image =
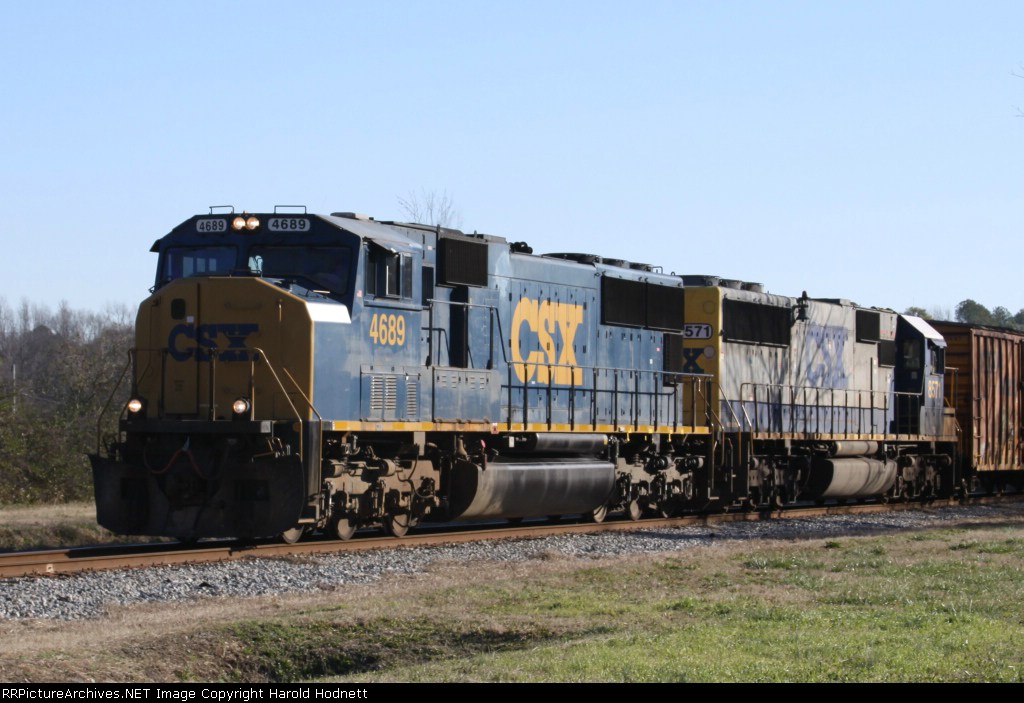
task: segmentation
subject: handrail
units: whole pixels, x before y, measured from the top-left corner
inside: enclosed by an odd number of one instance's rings
[[[287,368],[282,368],[283,372],[287,375],[289,379],[294,385],[296,390],[307,404],[312,412],[316,415],[319,422],[324,421],[321,415],[317,410],[310,399],[306,395],[302,389]],[[270,367],[270,363],[268,359],[268,367]],[[295,409],[293,404],[293,410]]]
[[[435,329],[434,324],[434,303],[458,307],[469,308],[480,308],[489,310],[489,351],[487,369],[494,369],[494,331],[496,319],[499,336],[499,346],[502,352],[502,360],[507,364],[509,363],[505,348],[503,330],[501,326],[501,318],[498,312],[498,308],[494,305],[437,299],[428,299],[428,306],[428,346],[425,366],[430,367],[434,366],[434,345],[433,338]],[[449,328],[438,327],[437,332],[445,332]],[[467,351],[471,350],[467,340]]]
[[[505,423],[510,430],[513,424],[513,391],[522,391],[522,425],[529,424],[529,394],[531,389],[547,393],[543,424],[553,425],[552,406],[553,394],[562,391],[569,393],[567,422],[572,426],[579,424],[597,424],[597,398],[599,394],[612,394],[612,423],[618,426],[618,403],[620,395],[630,399],[629,419],[625,426],[636,428],[640,422],[640,398],[653,398],[652,418],[658,417],[660,400],[672,399],[673,417],[671,425],[679,426],[680,409],[685,412],[685,396],[679,391],[681,385],[692,392],[691,425],[697,426],[698,411],[704,415],[704,424],[710,427],[713,404],[709,395],[703,392],[703,388],[710,385],[715,378],[710,374],[692,374],[655,370],[518,361],[507,364]],[[514,382],[516,368],[536,370],[545,369],[547,381],[532,385],[529,381]],[[568,385],[553,385],[557,369],[568,369]],[[671,391],[660,391],[664,377],[679,379],[681,383],[673,384]],[[640,380],[642,376],[650,377],[655,384],[651,390],[640,390]],[[612,376],[610,387],[601,388],[597,380],[602,373]],[[589,410],[591,422],[582,422],[577,416],[577,409]],[[577,393],[590,394],[591,402],[577,404],[575,400]],[[626,374],[633,377],[633,384],[619,385],[620,376]],[[590,380],[590,384],[577,385],[577,377]],[[698,408],[697,398],[702,401],[703,408]]]
[[[950,407],[957,410],[956,401],[959,391],[959,368],[946,366],[943,373],[944,382],[947,375],[952,375],[952,384],[944,383],[944,393],[943,395],[944,407]]]
[[[160,382],[161,403],[166,390],[165,386],[166,378],[164,360],[168,352],[168,348],[133,348],[128,351],[129,360],[97,421],[97,453],[101,447],[101,427],[103,418],[115,394],[122,383],[129,368],[136,364],[140,354],[156,355],[161,360],[160,373]],[[249,372],[249,387],[251,395],[255,373],[255,364],[262,359],[295,417],[301,423],[304,418],[293,401],[269,356],[263,348],[255,347],[242,349],[232,348],[231,353],[245,352],[250,359]],[[283,371],[291,382],[300,396],[319,421],[323,421],[322,416],[289,371],[283,367]],[[211,349],[207,351],[209,358],[206,362],[210,365],[209,392],[212,396],[214,380],[213,369],[220,350]],[[202,395],[201,389],[196,387],[196,412],[199,416],[199,400]],[[137,391],[138,375],[133,373],[132,382],[133,392]],[[303,437],[299,432],[300,456],[303,450]],[[212,403],[209,411],[212,416],[213,410]],[[150,363],[146,368],[147,373],[151,367]],[[197,360],[197,365],[204,362]]]
[[[128,350],[128,360],[112,390],[100,412],[96,422],[97,434],[96,438],[97,446],[97,455],[99,455],[102,448],[102,425],[103,419],[123,381],[128,371],[133,365],[133,350]],[[124,413],[123,407],[119,416]]]
[[[815,428],[817,432],[833,434],[837,433],[835,409],[843,411],[845,424],[849,428],[850,413],[855,411],[860,427],[860,420],[865,412],[870,413],[870,433],[900,436],[902,432],[891,433],[883,428],[881,432],[875,432],[875,414],[881,412],[883,424],[892,408],[890,398],[912,400],[918,410],[924,407],[924,393],[920,392],[856,389],[827,388],[786,384],[744,382],[740,386],[740,396],[739,403],[747,424],[740,423],[741,430],[745,427],[754,432],[781,433],[788,432],[809,432],[810,414],[806,412],[802,413],[803,429],[797,428],[797,407],[814,409]],[[790,407],[788,426],[784,428],[780,414],[778,429],[760,427],[760,414],[757,409],[762,405],[770,408]],[[822,410],[828,410],[828,429],[823,431],[820,423]],[[754,403],[754,417],[752,421],[746,407],[748,403]],[[842,401],[837,403],[835,397],[842,394]],[[761,400],[760,391],[764,391],[765,400]],[[863,404],[865,395],[869,400],[868,405]],[[897,417],[897,429],[901,418]],[[823,395],[828,397],[824,403]]]

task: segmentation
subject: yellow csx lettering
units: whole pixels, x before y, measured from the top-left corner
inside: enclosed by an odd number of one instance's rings
[[[522,298],[516,307],[512,321],[511,340],[514,371],[519,380],[524,383],[536,377],[536,382],[543,384],[551,383],[559,385],[582,384],[583,370],[575,367],[577,363],[573,346],[574,336],[583,319],[583,306],[547,301],[540,301]],[[525,334],[524,329],[537,335],[539,349],[532,350],[524,360],[521,350],[521,343]],[[560,346],[555,343],[556,336],[560,337]]]

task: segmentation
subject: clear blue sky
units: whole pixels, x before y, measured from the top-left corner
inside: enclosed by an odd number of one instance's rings
[[[281,204],[305,204],[311,212],[360,211],[384,220],[403,216],[397,198],[423,189],[450,193],[465,228],[529,242],[536,251],[582,251],[662,265],[665,270],[761,281],[774,293],[849,298],[867,306],[949,308],[968,296],[990,307],[1024,308],[1021,250],[1024,77],[1024,53],[1024,2],[550,2],[191,2],[4,2],[0,42],[0,200],[3,214],[0,298],[99,311],[110,303],[136,306],[152,283],[155,260],[148,247],[179,222],[218,203],[256,212]]]

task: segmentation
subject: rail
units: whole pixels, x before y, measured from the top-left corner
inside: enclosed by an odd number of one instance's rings
[[[152,357],[159,359],[159,403],[157,409],[157,417],[164,417],[166,410],[164,401],[167,390],[167,366],[168,348],[134,348],[128,351],[129,359],[97,420],[97,454],[102,449],[102,426],[104,417],[108,411],[115,395],[124,382],[125,375],[131,368],[131,397],[139,397],[139,380],[153,368]],[[195,416],[199,417],[205,414],[209,420],[216,420],[215,394],[217,361],[219,350],[212,349],[207,352],[207,359],[196,359],[196,395],[194,409]],[[304,419],[267,353],[261,347],[230,350],[234,354],[244,352],[249,362],[248,385],[248,399],[254,401],[256,363],[264,363],[295,418],[302,423]],[[295,391],[302,399],[321,424],[324,419],[287,368],[282,367],[283,372],[294,387]],[[209,368],[206,380],[207,409],[204,414],[201,399],[202,374],[199,367],[207,363]],[[299,453],[303,456],[304,437],[299,433]],[[146,356],[145,365],[140,373],[139,356]],[[126,409],[122,407],[118,418],[124,418]]]
[[[428,347],[425,366],[430,367],[436,365],[435,347],[434,336],[436,332],[439,337],[449,328],[434,326],[434,306],[437,304],[464,309],[466,313],[461,320],[461,330],[464,348],[461,352],[466,356],[466,363],[462,365],[454,365],[466,368],[475,368],[472,364],[472,348],[469,342],[469,310],[476,308],[488,310],[488,357],[485,369],[490,370],[494,368],[495,356],[495,328],[497,327],[502,353],[502,360],[508,364],[508,359],[505,353],[504,337],[499,314],[496,306],[487,304],[452,301],[436,299],[429,299],[428,304]],[[448,356],[450,361],[453,356],[449,339],[448,348]],[[437,343],[439,349],[441,345],[439,338]]]
[[[131,350],[128,353],[128,359],[117,381],[112,389],[97,418],[96,426],[97,434],[96,438],[97,446],[96,454],[99,455],[102,449],[103,421],[110,407],[117,392],[120,388],[128,371],[134,367]],[[119,416],[123,414],[123,407]]]
[[[243,544],[235,542],[202,542],[193,546],[166,543],[144,545],[83,547],[41,551],[0,553],[0,579],[16,577],[165,565],[219,562],[265,557],[302,556],[384,549],[399,546],[403,549],[421,546],[449,545],[456,543],[575,533],[594,533],[618,531],[634,531],[639,528],[675,528],[691,526],[709,526],[729,523],[804,519],[827,515],[852,515],[921,510],[923,503],[915,502],[868,504],[837,504],[811,507],[804,505],[754,511],[702,512],[671,518],[646,518],[640,521],[612,519],[602,523],[582,523],[566,522],[538,524],[529,523],[512,527],[492,524],[442,525],[435,528],[421,528],[398,541],[395,537],[381,537],[365,529],[350,541],[328,540],[310,540],[292,544]],[[966,505],[1014,504],[1021,499],[1019,495],[997,496],[976,496],[963,499],[929,499],[926,505],[929,512],[946,507],[954,508]]]
[[[507,364],[507,378],[502,390],[505,401],[505,416],[503,423],[510,432],[517,424],[525,428],[532,422],[553,431],[555,424],[567,424],[572,431],[580,427],[614,426],[617,431],[638,431],[642,426],[671,427],[672,431],[700,427],[713,427],[712,376],[707,374],[685,374],[673,372],[515,361]],[[565,401],[558,407],[558,400]]]
[[[724,391],[722,391],[721,405],[726,408],[736,426],[741,427],[742,422],[735,409],[732,402],[726,397]],[[721,454],[719,457],[719,464],[726,465],[727,461],[724,437],[720,437]],[[725,424],[712,403],[712,416],[720,428],[724,428]],[[743,465],[743,442],[739,443],[736,465]],[[748,445],[748,456],[754,456],[753,437],[748,435],[746,441]],[[747,417],[745,413],[743,417]]]
[[[781,384],[762,384],[747,382],[740,385],[740,400],[727,403],[730,407],[738,401],[744,422],[740,423],[739,430],[780,437],[786,434],[869,434],[890,436],[896,438],[918,434],[921,411],[925,406],[923,393],[854,389],[841,389]],[[888,429],[891,421],[894,431]]]

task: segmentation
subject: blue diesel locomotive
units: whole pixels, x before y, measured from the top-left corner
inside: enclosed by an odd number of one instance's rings
[[[346,540],[361,526],[378,526],[398,537],[422,520],[513,519],[573,514],[600,521],[612,510],[629,516],[782,505],[793,501],[935,495],[958,489],[956,420],[944,401],[943,338],[922,319],[841,301],[767,294],[758,284],[664,273],[659,267],[583,254],[534,255],[525,243],[418,224],[379,221],[349,212],[312,216],[299,207],[267,213],[215,212],[190,218],[153,244],[159,259],[153,294],[140,305],[130,362],[131,398],[122,412],[118,432],[91,454],[99,523],[117,533],[180,538],[282,536],[287,542],[318,530]]]

